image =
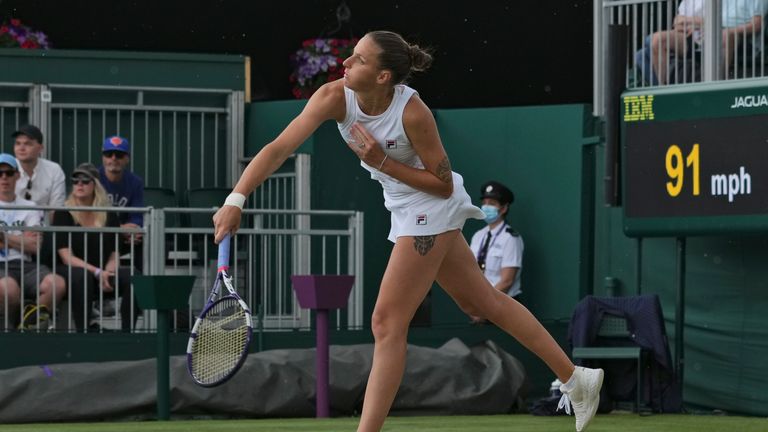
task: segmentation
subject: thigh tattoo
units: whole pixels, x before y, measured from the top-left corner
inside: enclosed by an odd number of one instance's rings
[[[422,256],[424,256],[431,250],[434,245],[436,236],[432,235],[433,236],[418,236],[414,237],[414,247],[417,252]]]

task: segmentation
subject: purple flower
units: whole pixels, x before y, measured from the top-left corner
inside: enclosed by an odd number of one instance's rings
[[[3,38],[0,42],[0,47],[14,47],[33,48],[37,47],[47,49],[50,47],[46,35],[40,31],[35,31],[28,27],[22,24],[20,20],[16,19],[10,19],[9,21],[0,23],[0,26],[7,30],[8,36]]]
[[[340,70],[339,64],[352,53],[352,49],[357,40],[327,39],[311,39],[303,42],[302,47],[290,56],[290,60],[294,68],[289,80],[294,83],[293,94],[297,97],[308,97],[321,85],[329,81],[338,79],[343,71]]]
[[[316,39],[315,42],[315,46],[318,52],[329,52],[330,50],[330,46],[327,41],[328,40],[322,39]]]

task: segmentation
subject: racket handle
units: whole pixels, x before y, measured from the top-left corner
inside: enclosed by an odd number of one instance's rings
[[[220,269],[223,267],[229,267],[229,261],[230,245],[231,235],[227,234],[221,241],[219,244],[218,255],[218,268]]]

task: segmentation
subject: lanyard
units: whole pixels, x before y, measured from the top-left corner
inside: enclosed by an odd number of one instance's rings
[[[485,262],[487,259],[487,255],[490,250],[501,232],[506,226],[506,221],[504,221],[496,232],[491,234],[491,239],[487,247],[483,248],[481,243],[481,247],[476,258],[479,262],[481,257],[482,251],[485,250],[485,253],[483,257],[483,261],[481,264],[481,268],[485,271]],[[491,232],[489,228],[489,233]]]

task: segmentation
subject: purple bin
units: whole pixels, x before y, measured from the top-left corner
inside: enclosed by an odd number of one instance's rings
[[[354,280],[354,276],[348,275],[295,275],[290,277],[298,300],[301,307],[316,310],[316,417],[321,418],[330,417],[329,382],[329,353],[328,330],[328,310],[342,308],[347,305],[348,299]]]
[[[354,282],[354,276],[350,275],[295,275],[290,277],[299,303],[302,308],[313,309],[336,309],[346,307],[351,289]]]

